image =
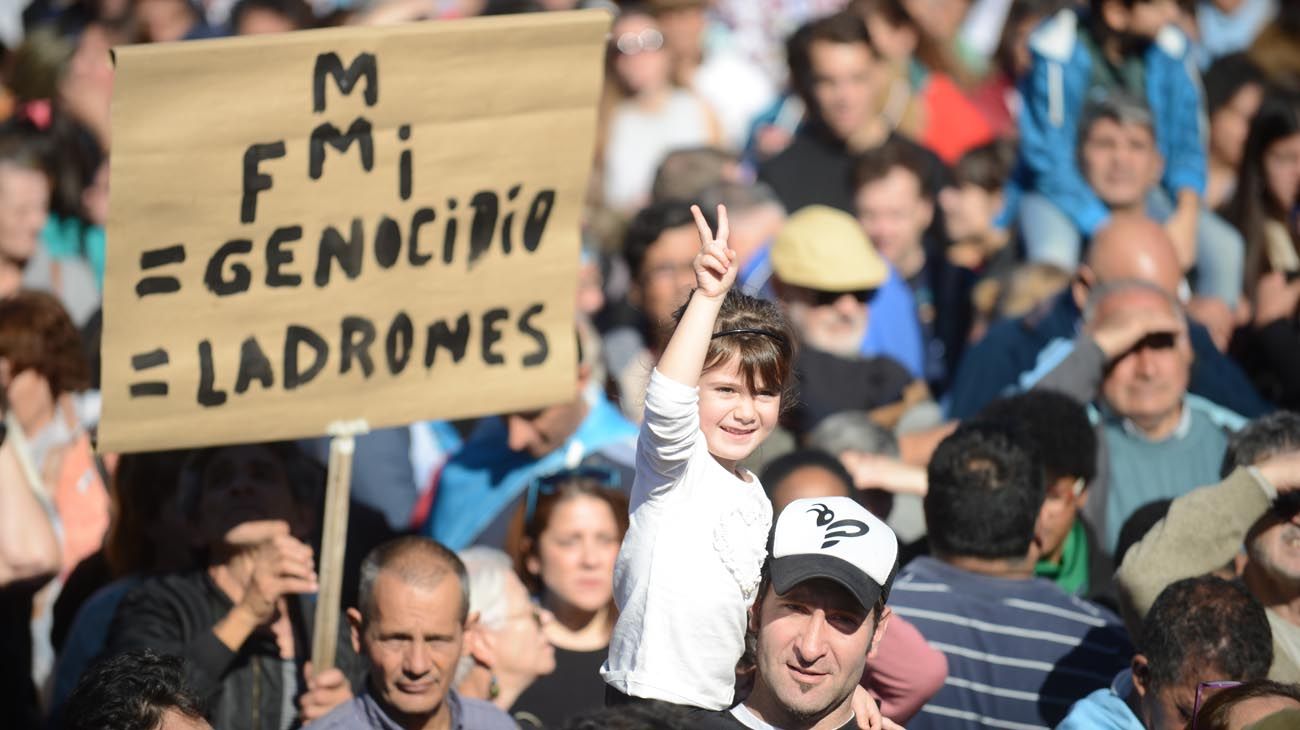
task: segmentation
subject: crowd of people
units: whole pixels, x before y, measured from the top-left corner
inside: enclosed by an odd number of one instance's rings
[[[13,0],[0,4],[0,726],[19,728],[573,728],[1043,728],[1141,730],[1300,728],[1300,3],[1286,0]],[[611,15],[576,285],[578,364],[566,399],[541,409],[375,430],[357,437],[334,666],[312,665],[328,439],[126,454],[97,454],[102,317],[110,178],[113,46],[603,6]]]

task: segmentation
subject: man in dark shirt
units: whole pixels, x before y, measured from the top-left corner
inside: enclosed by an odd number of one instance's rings
[[[870,242],[906,281],[913,294],[923,337],[925,378],[937,394],[941,393],[964,348],[972,321],[971,291],[976,279],[975,272],[949,262],[946,237],[933,226],[936,210],[933,193],[925,184],[925,158],[915,147],[899,139],[892,139],[860,155],[854,172],[855,212]]]
[[[861,726],[853,711],[853,697],[873,647],[882,639],[890,614],[885,605],[897,567],[898,540],[885,524],[848,497],[805,498],[790,503],[778,516],[758,596],[749,616],[756,639],[754,687],[742,704],[708,715],[691,725],[698,728],[781,728],[785,730],[810,730],[814,728],[850,729]]]
[[[885,63],[876,51],[861,16],[847,11],[809,22],[794,33],[787,42],[791,84],[806,105],[807,117],[786,149],[761,165],[758,178],[771,185],[788,211],[794,212],[810,204],[828,205],[846,211],[852,211],[852,173],[854,154],[894,139],[917,149],[927,160],[927,188],[937,192],[947,173],[943,163],[931,152],[896,134],[883,116],[876,113],[876,79]]]

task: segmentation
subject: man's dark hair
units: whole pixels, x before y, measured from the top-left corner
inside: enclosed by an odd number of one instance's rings
[[[639,211],[630,222],[623,241],[623,253],[628,265],[630,275],[634,281],[640,278],[646,255],[665,230],[695,224],[690,208],[691,203],[677,199],[668,199],[652,203]],[[713,211],[702,210],[711,227],[716,228]]]
[[[1044,472],[1036,451],[1025,436],[1008,424],[977,421],[965,423],[941,442],[933,454],[927,470],[929,490],[924,499],[924,510],[931,549],[936,555],[1002,559],[1024,558],[1033,539],[1035,524],[1045,497]]]
[[[859,190],[865,185],[876,182],[886,177],[894,168],[901,168],[913,175],[917,182],[920,196],[927,200],[933,200],[933,192],[927,184],[928,176],[927,161],[918,147],[896,137],[891,137],[880,145],[864,152],[857,159],[854,170],[854,190]]]
[[[1229,436],[1220,471],[1222,477],[1226,477],[1239,466],[1250,466],[1276,455],[1300,449],[1300,414],[1292,411],[1278,411],[1254,419],[1241,429]]]
[[[1090,11],[1095,15],[1100,15],[1104,5],[1112,0],[1089,0]],[[1154,2],[1158,0],[1113,0],[1121,3],[1126,8],[1131,8],[1136,5]],[[1195,6],[1195,0],[1176,0],[1177,5],[1184,10],[1194,10]]]
[[[792,88],[800,95],[811,112],[817,114],[813,93],[814,80],[811,59],[811,47],[816,41],[849,45],[854,44],[864,44],[874,57],[878,55],[864,21],[859,14],[847,10],[809,21],[794,32],[786,41],[786,48]]]
[[[817,449],[801,449],[783,455],[770,462],[765,466],[760,479],[770,499],[778,486],[796,470],[807,467],[816,467],[828,472],[844,485],[845,496],[852,496],[854,492],[853,479],[839,459],[824,451]]]
[[[374,547],[361,564],[357,606],[365,621],[370,621],[374,615],[374,586],[381,572],[389,572],[407,584],[430,589],[452,574],[458,579],[461,590],[459,621],[464,625],[469,613],[469,585],[465,565],[455,553],[434,540],[419,536],[403,536]]]
[[[955,164],[952,171],[954,184],[958,186],[974,185],[990,193],[1002,190],[1006,185],[1014,165],[1015,155],[1014,145],[1004,140],[996,140],[968,150]]]
[[[68,700],[65,711],[65,730],[152,730],[160,725],[166,711],[171,710],[193,719],[202,718],[204,713],[199,698],[186,686],[183,660],[177,656],[159,655],[147,649],[117,655],[96,664],[84,674]]]
[[[304,0],[240,0],[232,8],[229,19],[229,25],[233,32],[238,32],[241,24],[249,12],[253,10],[262,10],[279,15],[287,19],[298,29],[303,29],[311,27],[315,21],[311,10]]]
[[[1082,477],[1087,484],[1095,478],[1097,444],[1096,435],[1084,406],[1063,393],[1045,390],[1034,390],[1017,395],[992,401],[978,415],[978,419],[1020,425],[1024,434],[1037,451],[1047,479],[1051,482],[1063,477]]]
[[[1122,565],[1127,552],[1136,544],[1158,523],[1166,517],[1172,504],[1173,499],[1159,499],[1146,503],[1134,511],[1124,522],[1120,529],[1114,556],[1114,565],[1118,566]]]
[[[1267,675],[1273,659],[1272,634],[1264,608],[1238,581],[1230,581],[1214,576],[1206,575],[1177,581],[1162,591],[1143,620],[1137,644],[1138,652],[1145,656],[1148,663],[1149,683],[1154,687],[1168,687],[1188,677],[1188,672],[1213,672],[1215,679],[1246,680],[1262,678]]]
[[[1216,58],[1203,75],[1202,80],[1205,92],[1207,114],[1213,114],[1221,108],[1229,104],[1244,87],[1254,84],[1264,87],[1268,83],[1265,75],[1246,53],[1240,52]]]

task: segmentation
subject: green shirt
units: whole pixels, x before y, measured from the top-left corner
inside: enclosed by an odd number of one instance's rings
[[[1089,589],[1089,553],[1086,533],[1080,520],[1076,519],[1063,544],[1061,560],[1059,564],[1044,560],[1038,562],[1035,567],[1035,574],[1052,580],[1066,592],[1076,596],[1084,596]]]

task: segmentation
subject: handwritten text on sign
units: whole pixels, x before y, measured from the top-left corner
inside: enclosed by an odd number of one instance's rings
[[[357,29],[121,50],[114,108],[113,194],[105,313],[103,449],[130,450],[318,435],[335,419],[365,418],[373,426],[532,407],[571,396],[575,369],[572,336],[578,212],[589,162],[606,14],[595,12],[384,29]]]

